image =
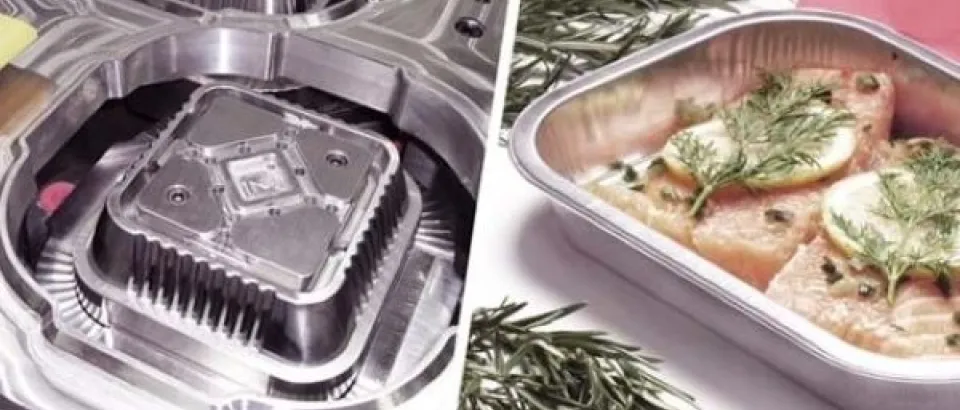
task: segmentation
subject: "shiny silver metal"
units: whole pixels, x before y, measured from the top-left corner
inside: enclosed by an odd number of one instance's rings
[[[697,101],[718,102],[737,94],[761,71],[805,67],[828,67],[886,71],[893,76],[897,89],[895,128],[900,132],[943,133],[960,142],[960,118],[955,111],[960,105],[960,66],[876,23],[840,14],[811,11],[758,12],[710,24],[630,56],[617,63],[591,73],[538,99],[520,116],[510,135],[510,152],[521,174],[552,197],[568,238],[579,249],[618,272],[627,279],[733,341],[844,409],[953,409],[960,400],[960,363],[956,360],[921,361],[891,358],[864,351],[829,334],[701,257],[580,188],[577,182],[587,170],[631,154],[653,153],[663,144],[665,125],[674,119],[674,101],[692,98]]]
[[[332,389],[345,390],[362,358],[384,297],[401,266],[401,258],[409,249],[423,205],[414,181],[398,174],[399,158],[395,146],[385,139],[233,85],[202,86],[154,143],[151,150],[132,162],[122,181],[111,189],[95,230],[55,241],[75,243],[76,271],[87,298],[101,300],[95,307],[104,309],[114,337],[164,337],[165,343],[192,347],[175,352],[202,365],[216,352],[222,353],[217,365],[230,361],[234,370],[221,376],[239,381],[277,379],[274,383],[252,382],[252,388],[283,390],[312,384],[316,394]],[[141,353],[136,345],[117,344],[120,351],[132,347],[131,356]]]
[[[31,409],[89,408],[382,409],[398,407],[441,373],[452,353],[469,233],[498,56],[505,2],[420,0],[370,2],[360,1],[0,0],[0,11],[29,21],[39,29],[39,39],[0,74],[0,336],[3,395]],[[231,205],[207,212],[251,229],[230,236],[249,239],[233,252],[224,252],[196,226],[185,228],[197,213],[180,211],[195,204],[204,174],[256,183],[223,190]],[[66,202],[50,215],[38,207],[37,195],[50,181],[67,180],[77,184]],[[261,169],[284,169],[294,195],[266,199]],[[147,260],[125,251],[137,243],[162,254],[170,264],[140,270],[119,268]],[[169,158],[197,151],[198,157],[228,155],[223,168],[199,160],[200,168]],[[470,17],[487,26],[480,39],[457,33],[456,20]],[[206,117],[190,111],[211,101],[226,102],[227,110]],[[210,271],[211,283],[170,282]],[[269,330],[255,312],[279,312]],[[186,140],[199,142],[195,150],[166,149]],[[251,149],[241,158],[226,152],[236,145]],[[293,227],[323,236],[292,237]],[[193,316],[189,301],[211,308]],[[262,223],[290,217],[287,228]],[[305,139],[286,134],[296,127]]]
[[[275,14],[291,14],[309,12],[307,11],[329,8],[333,2],[329,2],[320,0],[182,0],[180,3],[195,5],[203,9],[215,11],[229,9],[270,15]],[[173,4],[179,3],[175,0],[167,2]],[[162,6],[163,2],[152,2],[158,3]],[[144,3],[151,4],[149,0]]]

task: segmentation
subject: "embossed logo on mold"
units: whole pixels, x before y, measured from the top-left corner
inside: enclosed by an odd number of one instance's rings
[[[226,165],[229,177],[243,202],[257,202],[282,196],[291,193],[294,188],[284,166],[280,163],[281,159],[276,153],[270,152],[246,158],[231,160]]]

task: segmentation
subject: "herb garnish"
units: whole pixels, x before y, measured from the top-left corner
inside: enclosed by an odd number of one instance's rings
[[[722,120],[727,133],[735,146],[729,155],[722,155],[711,142],[706,142],[689,131],[681,132],[671,142],[676,150],[677,158],[691,173],[697,184],[696,194],[690,212],[690,216],[699,217],[708,198],[719,189],[731,185],[744,185],[749,182],[781,177],[788,174],[799,166],[819,166],[816,159],[818,155],[835,135],[838,128],[849,123],[853,117],[848,111],[828,110],[817,112],[810,109],[830,97],[831,88],[821,83],[796,83],[790,75],[768,74],[763,77],[763,86],[738,106],[720,111],[716,114]]]
[[[686,408],[696,408],[691,396],[662,380],[656,373],[657,358],[641,354],[639,348],[612,341],[601,331],[548,331],[543,328],[583,308],[582,303],[523,318],[515,317],[527,304],[504,301],[499,307],[478,309],[473,315],[460,401],[460,410],[539,410],[554,409],[665,410],[678,408],[672,403],[684,403]]]
[[[882,219],[896,232],[895,239],[884,236],[876,226],[869,224],[857,224],[833,211],[831,217],[836,226],[858,246],[858,251],[855,257],[885,274],[887,283],[887,298],[890,303],[894,302],[897,288],[912,272],[926,272],[935,275],[939,286],[945,286],[944,292],[948,294],[953,272],[947,261],[953,256],[960,217],[960,158],[946,147],[931,145],[924,151],[907,160],[902,170],[879,172],[880,203],[872,210],[873,214]]]
[[[520,2],[516,37],[503,117],[504,126],[511,126],[518,115],[536,98],[560,84],[587,72],[616,61],[632,52],[689,30],[707,14],[699,12],[699,8],[718,7],[735,13],[735,9],[726,4],[729,0],[525,0]]]

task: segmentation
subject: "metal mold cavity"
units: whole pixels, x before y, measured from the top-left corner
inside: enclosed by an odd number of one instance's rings
[[[389,124],[389,117],[309,88],[272,97],[223,83],[204,86],[178,81],[141,89],[121,101],[122,110],[111,100],[88,123],[37,172],[37,185],[49,186],[68,176],[75,187],[65,202],[41,221],[45,231],[23,240],[34,281],[49,298],[53,341],[60,348],[91,358],[112,358],[128,371],[161,372],[143,387],[161,394],[185,388],[162,380],[169,376],[187,382],[203,404],[214,397],[245,395],[258,404],[269,398],[306,405],[323,401],[363,398],[376,393],[389,381],[413,370],[454,319],[450,296],[459,294],[458,264],[466,248],[458,209],[470,200],[447,194],[457,192],[456,179],[426,148]],[[124,120],[115,111],[154,124],[109,144],[104,153],[81,153],[77,140]],[[171,115],[168,102],[143,98],[155,93],[189,98],[181,112]],[[181,218],[182,210],[193,206],[212,213],[200,219]],[[314,229],[326,239],[296,237],[297,229]],[[252,240],[268,240],[280,248],[244,246]],[[421,329],[412,342],[406,334],[414,325]],[[298,107],[285,100],[297,100],[321,111]],[[297,251],[277,257],[265,250]],[[23,226],[30,226],[33,213],[27,212]],[[447,317],[432,324],[426,317]],[[305,253],[311,264],[295,258]],[[431,287],[444,291],[430,296]],[[450,305],[444,314],[435,309]],[[296,219],[284,225],[283,217]]]
[[[475,72],[440,60],[413,64],[382,52],[387,49],[415,56],[432,48],[386,30],[375,36],[346,36],[378,23],[329,28],[330,36],[265,26],[251,20],[181,19],[129,1],[98,0],[87,21],[96,27],[81,54],[61,51],[64,33],[44,25],[37,46],[16,60],[17,70],[33,70],[44,82],[36,111],[1,144],[0,309],[0,343],[10,354],[0,358],[3,368],[32,369],[0,391],[33,408],[208,408],[367,409],[394,408],[421,391],[449,363],[465,265],[486,119],[477,103],[490,89],[458,87]]]

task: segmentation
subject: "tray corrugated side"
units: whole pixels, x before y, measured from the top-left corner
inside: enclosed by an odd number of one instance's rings
[[[798,10],[763,12],[712,23],[642,51],[578,79],[540,98],[521,115],[510,135],[510,153],[522,175],[550,196],[569,239],[576,247],[648,291],[731,340],[842,408],[931,410],[960,407],[960,360],[928,361],[890,358],[860,349],[828,333],[698,255],[579,188],[575,181],[581,172],[635,152],[652,152],[664,144],[677,100],[689,98],[704,102],[726,100],[744,90],[761,70],[825,67],[886,71],[894,77],[897,86],[895,131],[944,134],[960,138],[960,66],[877,23],[837,13]]]

